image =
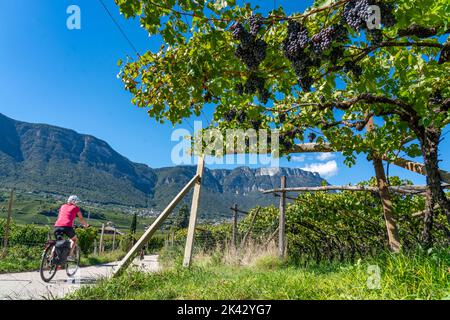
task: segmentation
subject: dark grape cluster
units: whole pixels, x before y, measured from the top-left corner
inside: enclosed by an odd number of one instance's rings
[[[303,133],[303,132],[300,128],[296,128],[290,131],[285,133],[286,136],[292,139],[296,138],[298,135],[302,135]]]
[[[287,151],[291,151],[294,144],[293,143],[294,139],[299,136],[303,134],[303,130],[299,128],[295,128],[295,129],[280,134],[279,139],[280,144],[283,148],[283,149]]]
[[[251,36],[250,34],[240,22],[235,22],[231,27],[230,29],[232,30],[232,35],[233,39],[237,40],[246,44],[249,42],[251,42]]]
[[[267,104],[269,99],[270,99],[270,93],[268,89],[264,88],[262,92],[259,93],[259,99],[263,104]]]
[[[430,97],[429,99],[429,103],[432,105],[439,105],[443,103],[443,99],[442,92],[440,90],[436,90]]]
[[[308,139],[310,143],[314,142],[317,136],[314,132],[312,132],[308,135]]]
[[[344,48],[341,46],[336,46],[338,47],[333,47],[328,56],[327,57],[332,64],[335,65],[337,64],[339,60],[341,60],[344,56],[344,52],[345,54]]]
[[[358,80],[362,74],[363,70],[362,67],[355,63],[350,61],[346,61],[344,65],[344,70],[346,73],[351,72],[356,79]]]
[[[377,3],[378,6],[379,4],[380,9],[381,19],[381,23],[386,27],[391,27],[395,25],[397,21],[394,15],[394,5],[392,4],[388,4],[383,1],[384,2]]]
[[[309,69],[317,64],[314,61],[310,56],[305,53],[305,55],[301,56],[300,59],[292,61],[292,66],[298,78],[298,83],[302,89],[306,92],[310,92],[311,91],[311,87],[314,81],[312,77],[309,74]]]
[[[302,50],[294,56],[290,56],[289,59],[291,62],[292,67],[295,73],[298,78],[298,82],[302,89],[307,92],[311,91],[311,87],[313,83],[313,78],[309,76],[309,72],[310,68],[320,66],[320,59],[310,53],[306,50]]]
[[[331,26],[321,30],[320,32],[314,35],[311,39],[312,47],[315,53],[320,55],[322,52],[330,48],[333,42],[335,33],[335,27]]]
[[[236,120],[243,123],[244,122],[247,120],[247,115],[245,111],[243,110],[229,109],[231,110],[227,110],[223,115],[223,118],[228,122],[230,122],[234,120]]]
[[[249,77],[245,84],[238,84],[235,89],[239,95],[248,94],[253,94],[258,93],[258,98],[262,103],[266,104],[270,98],[270,94],[269,90],[265,88],[265,79],[257,76],[254,71],[258,69],[259,65],[263,62],[266,57],[267,43],[262,39],[257,37],[263,26],[263,21],[260,15],[251,15],[247,21],[250,30],[249,32],[242,23],[238,22],[234,23],[231,27],[233,38],[240,42],[236,49],[235,54],[247,67],[251,72]]]
[[[257,119],[253,119],[249,121],[250,124],[254,130],[259,130],[261,128],[262,122],[261,120]]]
[[[367,35],[368,40],[370,41],[372,45],[379,45],[383,40],[383,35],[382,30],[378,29],[371,29],[373,30],[368,30]]]
[[[290,60],[294,60],[303,54],[304,49],[309,45],[310,41],[307,29],[299,23],[294,21],[289,21],[288,26],[288,33],[286,38],[283,43],[283,48],[285,56]]]
[[[288,24],[288,30],[287,35],[283,43],[283,49],[285,57],[290,60],[293,70],[298,78],[298,82],[303,91],[309,92],[314,81],[310,75],[310,68],[319,67],[323,59],[332,60],[333,63],[336,63],[338,59],[342,58],[344,54],[342,47],[337,46],[336,43],[344,42],[348,40],[348,31],[344,24],[336,24],[323,29],[312,37],[309,37],[309,33],[305,26],[295,21],[290,20]],[[334,56],[328,52],[329,48],[333,51]]]
[[[237,114],[236,110],[232,109],[228,110],[223,114],[223,118],[228,122],[232,122],[231,121],[235,120]]]
[[[345,4],[344,9],[343,16],[347,24],[351,27],[356,30],[360,30],[366,28],[366,23],[369,17],[369,0],[351,0]]]
[[[256,39],[258,40],[251,41],[247,43],[242,42],[238,46],[235,52],[236,57],[238,57],[250,70],[254,70],[258,68],[258,67],[265,58],[266,56],[267,43],[260,39]]]
[[[270,97],[270,93],[268,89],[265,88],[265,86],[266,80],[263,78],[258,76],[254,73],[251,73],[244,86],[244,93],[249,94],[254,94],[258,93],[258,97],[261,102],[265,104],[267,103]]]
[[[205,102],[211,102],[213,97],[212,93],[208,91],[207,91],[204,96],[203,99],[204,97]]]
[[[252,73],[247,80],[244,87],[244,92],[247,94],[254,94],[257,92],[261,92],[264,88],[265,83],[265,79],[257,76],[256,74]]]
[[[447,40],[442,49],[441,52],[438,62],[438,64],[441,64],[450,62],[450,41],[448,40]]]
[[[285,134],[280,134],[279,139],[280,146],[286,151],[290,151],[292,149],[293,145],[292,139],[290,138]]]
[[[237,94],[242,96],[244,93],[244,87],[242,83],[238,83],[235,87],[235,90]]]
[[[240,123],[244,123],[248,122],[252,127],[253,129],[258,130],[261,128],[262,124],[262,120],[260,119],[250,119],[250,118],[247,113],[243,110],[230,109],[223,114],[223,118],[228,122],[237,121]]]
[[[241,110],[238,113],[237,111],[237,116],[236,118],[239,122],[244,123],[247,119],[247,115],[245,111]]]
[[[249,32],[245,29],[247,28],[239,22],[235,22],[231,27],[232,33],[233,38],[239,41],[240,43],[236,49],[235,54],[248,68],[252,70],[256,69],[265,58],[266,56],[267,44],[264,40],[256,38],[256,33],[254,36],[252,33],[255,29],[255,22],[252,23],[252,27],[253,31]],[[261,28],[261,25],[258,26]]]
[[[257,15],[251,15],[249,19],[248,18],[248,23],[250,27],[250,34],[255,37],[257,36],[263,25],[261,16]]]
[[[310,76],[305,76],[307,77],[300,78],[298,82],[303,91],[307,92],[311,92],[311,87],[314,83],[314,79]]]
[[[349,41],[349,36],[348,31],[346,27],[343,23],[340,23],[333,26],[334,30],[334,41],[339,42],[346,42],[348,39]]]

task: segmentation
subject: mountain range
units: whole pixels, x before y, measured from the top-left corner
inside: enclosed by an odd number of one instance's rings
[[[59,195],[78,194],[82,199],[102,204],[113,204],[160,210],[168,203],[195,174],[196,166],[179,166],[153,169],[144,164],[134,163],[111,148],[106,142],[89,135],[80,134],[72,130],[43,124],[33,124],[14,120],[0,114],[0,187],[15,187],[23,191],[42,192]],[[236,203],[244,210],[260,205],[276,204],[278,200],[270,195],[264,195],[258,190],[279,187],[281,176],[286,175],[288,186],[316,186],[326,183],[318,174],[295,168],[269,168],[251,169],[247,167],[240,167],[231,170],[225,169],[205,169],[201,199],[200,214],[215,215],[229,215],[231,205]],[[185,203],[189,203],[190,199],[186,196]]]

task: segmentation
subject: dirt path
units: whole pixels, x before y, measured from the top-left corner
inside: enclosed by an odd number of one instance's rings
[[[50,283],[46,283],[41,280],[39,271],[19,273],[0,274],[0,300],[38,300],[60,298],[67,294],[76,290],[85,285],[94,284],[98,279],[108,277],[112,274],[118,262],[115,262],[106,264],[81,268],[73,278],[69,278],[66,274],[65,270],[58,271],[55,277]],[[145,256],[144,260],[140,260],[136,259],[133,264],[137,266],[142,270],[149,272],[154,272],[159,271],[158,256],[154,255],[150,256]]]

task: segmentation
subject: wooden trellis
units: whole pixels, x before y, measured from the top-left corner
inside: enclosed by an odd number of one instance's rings
[[[170,203],[136,243],[119,264],[114,276],[120,275],[126,268],[137,254],[141,250],[188,192],[194,187],[194,191],[184,256],[183,265],[187,267],[191,265],[195,231],[199,205],[202,179],[204,168],[204,157],[199,157],[196,174]],[[328,186],[308,188],[287,188],[283,183],[280,189],[267,190],[263,193],[271,193],[280,194],[280,221],[278,229],[279,239],[279,253],[280,257],[285,257],[285,218],[284,213],[286,205],[285,202],[289,198],[285,193],[295,191],[299,192],[310,191],[341,190],[364,191],[378,192],[379,188],[370,187],[348,186]],[[306,143],[295,145],[289,153],[306,153],[329,152],[338,152],[343,151],[332,147],[327,143]],[[391,160],[385,157],[381,159],[390,162],[398,166],[422,175],[426,175],[425,165],[401,158]],[[400,187],[389,187],[390,191],[395,192],[414,194],[424,193],[426,186],[402,186]],[[450,181],[450,173],[443,170],[439,170],[443,182],[447,184],[442,186],[447,188]],[[237,154],[234,150],[225,154]],[[235,210],[236,216],[238,211],[236,207],[231,210]],[[268,149],[267,153],[272,152]]]

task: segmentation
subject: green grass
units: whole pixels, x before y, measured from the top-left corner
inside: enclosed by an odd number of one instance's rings
[[[110,252],[99,255],[95,255],[83,256],[81,258],[80,265],[83,266],[87,266],[103,264],[115,261],[118,261],[122,259],[125,255],[124,251],[117,250],[113,252]]]
[[[394,255],[386,254],[376,259],[352,264],[335,264],[304,268],[280,264],[270,258],[265,258],[248,267],[227,266],[214,263],[198,265],[188,269],[176,267],[154,274],[147,274],[135,271],[129,272],[117,279],[103,280],[95,286],[85,287],[66,298],[70,299],[191,299],[195,300],[214,299],[228,300],[233,299],[271,299],[284,300],[307,299],[450,299],[450,255],[448,251],[438,251],[432,254],[420,253],[407,255],[403,254]],[[368,289],[367,282],[370,276],[368,269],[369,265],[378,265],[381,271],[380,289]]]
[[[0,273],[21,272],[36,270],[38,270],[40,265],[40,259],[42,252],[43,248],[37,247],[30,247],[21,245],[17,245],[8,249],[8,252],[6,256],[0,259]],[[0,249],[0,253],[4,249]]]

